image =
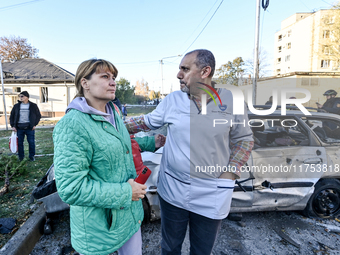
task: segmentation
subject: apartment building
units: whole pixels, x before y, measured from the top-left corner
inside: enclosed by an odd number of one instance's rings
[[[281,24],[281,30],[275,33],[274,70],[274,75],[282,75],[294,72],[340,72],[339,63],[339,32],[334,32],[335,28],[339,29],[340,10],[320,10],[316,12],[306,13],[297,13],[282,21]]]

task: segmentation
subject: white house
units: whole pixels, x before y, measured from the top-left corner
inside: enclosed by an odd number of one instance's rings
[[[13,107],[17,102],[19,93],[22,91],[28,91],[31,101],[37,104],[43,117],[58,117],[63,116],[67,106],[73,98],[75,96],[76,90],[74,83],[74,75],[66,70],[42,58],[38,58],[34,59],[23,59],[13,62],[6,62],[2,63],[4,83],[4,91],[0,90],[1,103],[0,106],[0,124],[5,124],[4,113],[3,92],[5,95],[5,104],[8,117]]]

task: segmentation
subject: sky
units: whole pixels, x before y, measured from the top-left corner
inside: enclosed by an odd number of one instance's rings
[[[163,92],[167,93],[179,89],[179,83],[176,77],[181,57],[177,57],[195,49],[208,49],[215,55],[216,63],[216,68],[240,56],[245,60],[253,58],[253,53],[255,36],[256,0],[243,0],[239,1],[221,0],[127,0],[123,1],[101,0],[0,0],[0,36],[19,36],[27,39],[30,44],[39,50],[38,56],[56,64],[75,74],[78,66],[82,61],[92,58],[100,58],[108,60],[116,66],[119,72],[117,79],[124,78],[130,81],[131,85],[135,85],[137,80],[143,80],[148,82],[150,89],[157,91],[161,90],[162,74],[160,62],[163,58]],[[260,47],[266,51],[270,70],[274,61],[274,34],[280,29],[281,21],[298,12],[312,12],[321,9],[329,9],[333,0],[287,0],[283,1],[271,0],[266,11],[261,8],[260,21]]]

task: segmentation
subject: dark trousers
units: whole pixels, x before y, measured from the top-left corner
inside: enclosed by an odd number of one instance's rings
[[[212,251],[214,244],[216,238],[220,228],[222,220],[214,220],[180,208],[174,206],[168,203],[159,196],[161,209],[161,219],[162,239],[161,243],[162,255],[176,255],[181,253],[182,244],[184,240],[188,224],[189,222],[190,250],[190,255],[210,255]]]
[[[18,143],[18,155],[20,160],[22,160],[24,157],[24,147],[23,142],[24,144],[24,138],[26,134],[28,145],[29,143],[29,157],[32,161],[33,160],[35,153],[35,132],[34,130],[24,129],[17,129]]]

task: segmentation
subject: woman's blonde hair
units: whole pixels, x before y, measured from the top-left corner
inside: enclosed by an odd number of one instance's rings
[[[102,71],[108,71],[112,73],[114,77],[117,77],[118,73],[118,71],[114,65],[110,62],[102,59],[92,59],[84,61],[80,64],[77,70],[75,77],[75,84],[77,91],[75,98],[78,97],[84,97],[84,92],[83,88],[81,84],[81,79],[84,78],[88,80],[91,79],[92,74],[101,72]]]

